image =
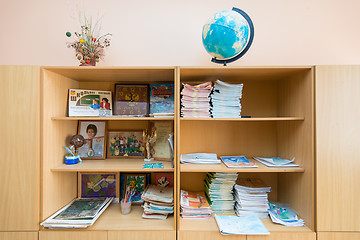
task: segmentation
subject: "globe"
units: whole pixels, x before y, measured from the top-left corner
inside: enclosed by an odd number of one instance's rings
[[[203,45],[208,53],[218,60],[224,60],[228,62],[233,58],[242,56],[248,49],[252,43],[253,35],[253,25],[248,15],[239,9],[234,8],[231,10],[226,10],[215,13],[206,23],[203,28],[202,37]]]

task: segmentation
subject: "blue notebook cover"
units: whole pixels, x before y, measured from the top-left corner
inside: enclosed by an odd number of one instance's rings
[[[150,87],[150,114],[159,113],[174,113],[174,84],[151,84]]]

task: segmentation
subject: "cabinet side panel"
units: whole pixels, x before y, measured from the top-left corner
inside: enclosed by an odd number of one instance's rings
[[[359,159],[360,151],[359,143],[360,133],[359,119],[360,115],[360,66],[321,66],[316,68],[316,141],[317,147],[316,151],[317,191],[317,231],[360,231],[360,206],[359,202],[360,194],[359,181],[360,163]]]
[[[2,184],[0,206],[0,231],[37,231],[39,218],[39,194],[40,138],[40,84],[39,67],[21,66],[0,66],[1,94],[2,104],[0,105],[1,117],[0,124],[1,128],[0,141],[0,150],[1,154],[0,161],[0,180]]]
[[[290,159],[294,157],[296,158],[295,162],[306,171],[303,173],[281,173],[278,180],[279,186],[279,201],[288,204],[299,213],[300,217],[305,220],[306,225],[313,230],[315,229],[314,218],[315,207],[314,206],[314,196],[315,192],[314,181],[314,89],[313,70],[307,69],[302,72],[279,82],[279,115],[304,116],[304,121],[288,122],[278,122],[278,140],[277,148],[279,157]]]
[[[42,181],[41,179],[42,205],[41,220],[43,220],[68,203],[77,196],[77,177],[76,173],[65,173],[51,172],[51,168],[60,165],[64,162],[64,157],[66,153],[64,146],[68,146],[70,142],[70,137],[77,133],[77,121],[60,121],[52,120],[51,117],[65,117],[67,113],[67,108],[68,88],[78,88],[78,82],[43,69],[42,74],[42,131],[42,150],[41,154],[42,164]]]

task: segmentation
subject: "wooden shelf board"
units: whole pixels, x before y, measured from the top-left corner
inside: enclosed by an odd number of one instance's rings
[[[164,168],[158,169],[142,169],[144,163],[148,163],[141,159],[106,159],[104,160],[83,160],[81,164],[69,165],[63,164],[59,166],[51,168],[51,171],[56,172],[117,172],[121,171],[128,172],[173,172],[174,170],[172,166],[171,167],[171,162],[163,161],[153,161],[149,163],[163,163]]]
[[[281,172],[302,172],[306,171],[303,168],[299,167],[268,167],[259,162],[251,160],[250,158],[247,158],[251,161],[255,163],[258,167],[256,168],[228,168],[225,164],[221,162],[220,164],[180,164],[180,172]]]
[[[302,121],[306,118],[302,117],[262,117],[244,118],[191,118],[181,117],[180,120],[183,121]]]
[[[178,218],[180,219],[179,226],[179,230],[182,231],[208,231],[212,232],[214,231],[218,232],[219,230],[216,221],[213,216],[211,219],[184,219],[181,217]],[[302,227],[289,227],[283,226],[279,224],[275,224],[268,218],[263,218],[265,219],[261,219],[263,223],[270,233],[273,232],[313,232],[311,229],[306,226]]]
[[[173,121],[174,119],[174,117],[98,117],[95,116],[91,117],[53,117],[50,119],[55,120],[65,121],[80,120],[103,120],[129,121],[159,121],[169,120]]]

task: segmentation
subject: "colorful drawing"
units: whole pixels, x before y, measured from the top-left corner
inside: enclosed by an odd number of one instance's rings
[[[173,185],[173,175],[169,174],[156,174],[155,177],[156,184],[163,187],[172,187]]]
[[[120,192],[121,198],[123,198],[125,194],[126,190],[129,185],[130,189],[135,189],[135,191],[132,197],[132,202],[135,203],[140,203],[144,201],[140,198],[147,185],[149,184],[150,180],[150,174],[143,174],[138,173],[140,174],[133,173],[135,174],[121,174],[121,181]]]
[[[116,195],[116,174],[81,174],[81,197],[85,198],[94,197],[115,197]]]

